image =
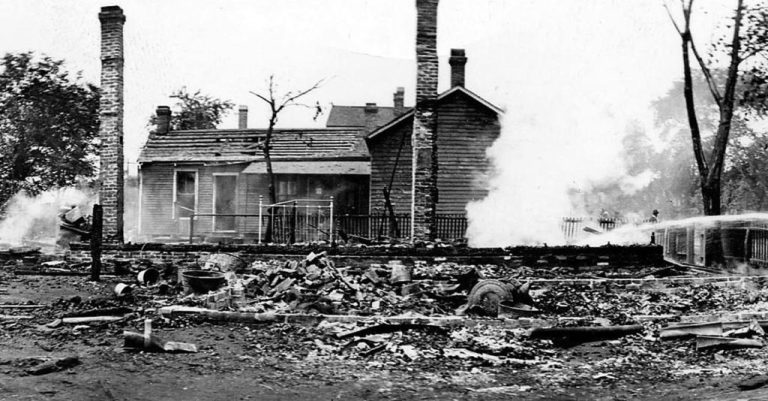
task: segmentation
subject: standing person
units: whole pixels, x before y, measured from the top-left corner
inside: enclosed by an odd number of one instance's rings
[[[656,208],[652,211],[652,215],[650,219],[649,220],[650,223],[658,223],[659,221],[658,214],[659,216],[659,212]]]

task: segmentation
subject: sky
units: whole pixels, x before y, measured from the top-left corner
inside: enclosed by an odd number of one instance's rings
[[[225,0],[221,1],[77,0],[1,0],[0,5],[0,53],[33,51],[64,60],[72,71],[82,71],[83,79],[98,84],[100,71],[98,13],[101,6],[120,5],[125,13],[125,132],[126,160],[133,165],[147,135],[146,122],[157,106],[173,104],[168,95],[182,86],[249,106],[249,127],[264,127],[267,121],[266,109],[250,91],[264,92],[268,76],[274,74],[281,90],[303,89],[324,78],[323,86],[306,99],[311,103],[357,105],[373,102],[390,107],[396,86],[406,87],[406,105],[412,105],[415,83],[415,0]],[[664,93],[682,71],[678,38],[660,0],[441,0],[438,11],[438,52],[440,59],[440,91],[448,89],[449,75],[448,56],[452,47],[467,50],[466,87],[509,112],[525,109],[545,113],[553,101],[559,113],[569,113],[568,104],[591,105],[610,114],[617,110],[626,115],[646,112],[648,102]],[[280,127],[322,127],[326,117],[313,121],[313,111],[298,107],[281,114]],[[237,118],[234,109],[220,128],[236,128]],[[596,132],[592,146],[601,147],[600,133]],[[701,13],[703,23],[713,16]],[[706,27],[702,36],[712,36]]]

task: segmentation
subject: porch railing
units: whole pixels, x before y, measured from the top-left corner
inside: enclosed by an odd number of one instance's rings
[[[189,218],[189,243],[194,241],[197,226],[201,217],[214,219],[221,218],[233,218],[232,226],[235,230],[221,231],[210,230],[210,236],[220,235],[227,236],[236,235],[243,236],[248,235],[259,243],[268,239],[272,242],[285,243],[305,242],[323,240],[334,241],[334,231],[333,197],[327,200],[307,199],[299,199],[280,202],[273,204],[265,204],[260,196],[258,207],[258,213],[244,214],[232,214],[198,213],[191,211]]]

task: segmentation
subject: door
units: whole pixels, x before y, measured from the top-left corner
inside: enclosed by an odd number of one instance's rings
[[[236,213],[236,187],[237,175],[214,175],[214,215],[214,231],[235,231],[236,227],[236,216],[230,216]]]

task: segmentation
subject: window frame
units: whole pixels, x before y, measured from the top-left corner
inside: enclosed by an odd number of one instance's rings
[[[234,172],[223,172],[219,173],[212,173],[212,200],[211,207],[212,214],[216,214],[216,176],[234,176],[235,178],[234,202],[235,206],[235,215],[238,211],[238,189],[239,177],[240,173]],[[230,230],[216,230],[216,216],[213,216],[211,220],[212,225],[211,228],[211,232],[220,233],[237,233],[237,218],[235,218],[234,229]]]
[[[194,197],[195,201],[194,214],[198,214],[199,200],[199,173],[198,169],[194,168],[174,168],[173,178],[172,201],[172,219],[177,220],[189,220],[189,217],[183,217],[177,216],[176,209],[177,197],[178,191],[177,193],[178,173],[181,172],[194,172],[195,176],[195,182]],[[199,218],[195,217],[195,221]]]

